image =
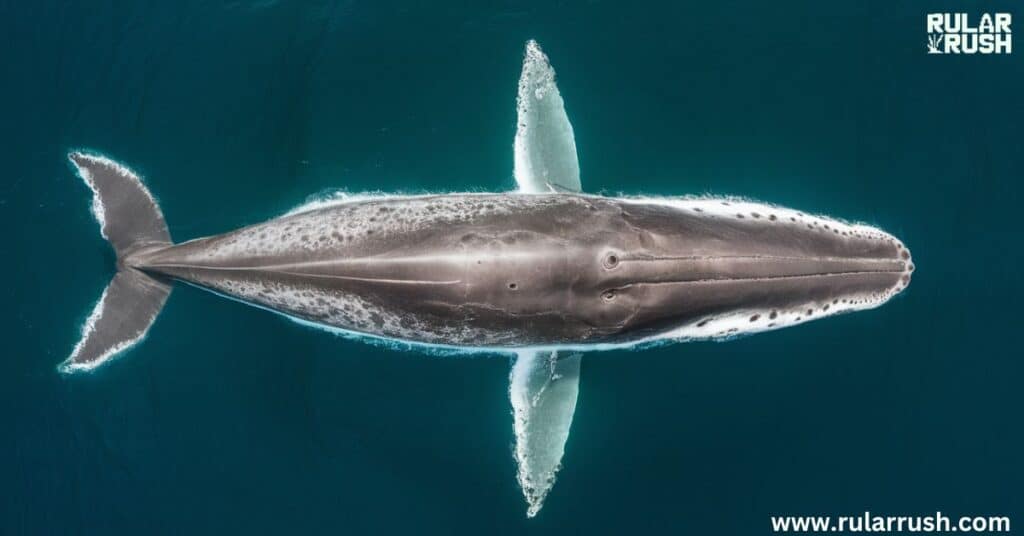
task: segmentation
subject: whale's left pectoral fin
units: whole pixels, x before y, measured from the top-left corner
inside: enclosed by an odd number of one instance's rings
[[[555,81],[555,74],[547,57],[536,42],[532,40],[527,43],[518,90],[517,103],[518,122],[514,145],[514,174],[520,193],[581,192],[581,185],[578,160],[573,130],[564,107],[564,103]]]
[[[528,505],[527,516],[532,518],[539,512],[560,468],[577,401],[581,355],[560,353],[551,351],[525,351],[518,354],[510,375],[510,397],[513,409],[515,440],[515,456],[518,466],[518,480]]]

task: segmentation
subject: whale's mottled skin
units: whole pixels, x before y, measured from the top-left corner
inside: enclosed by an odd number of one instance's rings
[[[361,336],[420,345],[513,355],[509,384],[518,479],[530,518],[539,512],[561,466],[579,392],[582,352],[643,346],[647,343],[727,338],[785,327],[844,312],[877,307],[907,287],[914,269],[909,250],[897,238],[876,228],[736,198],[651,198],[584,195],[573,131],[547,55],[531,40],[527,45],[518,89],[514,168],[517,190],[510,193],[364,196],[309,204],[275,219],[218,235],[174,244],[159,206],[136,172],[102,155],[74,150],[67,156],[93,194],[93,211],[117,257],[117,271],[83,327],[81,339],[60,369],[65,372],[92,370],[141,341],[159,313],[177,280],[314,325]]]
[[[577,347],[629,343],[666,336],[693,338],[721,337],[784,326],[795,322],[881,303],[907,285],[910,273],[909,253],[896,238],[874,229],[806,216],[784,209],[719,200],[680,201],[675,204],[570,194],[466,194],[437,196],[387,197],[343,203],[287,216],[217,236],[139,252],[124,260],[132,268],[181,280],[303,320],[365,334],[414,342],[467,347]],[[722,322],[740,316],[744,322]]]

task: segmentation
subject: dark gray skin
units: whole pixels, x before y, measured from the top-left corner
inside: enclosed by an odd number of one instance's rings
[[[770,321],[785,315],[803,317],[877,305],[906,286],[910,272],[909,252],[894,238],[883,233],[857,236],[852,227],[799,220],[781,208],[779,214],[725,215],[631,200],[569,194],[536,195],[489,194],[415,197],[388,197],[345,203],[288,216],[221,235],[141,250],[124,258],[125,265],[155,275],[171,277],[307,321],[370,335],[423,343],[470,347],[579,346],[647,340],[690,326],[693,338],[726,336],[747,331],[741,327],[707,334],[697,328],[715,320],[750,314],[751,331],[780,327]]]

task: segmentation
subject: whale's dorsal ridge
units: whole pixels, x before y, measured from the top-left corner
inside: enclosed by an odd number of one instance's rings
[[[581,192],[578,160],[573,129],[565,110],[564,103],[556,84],[554,71],[548,59],[535,40],[527,41],[517,98],[517,130],[514,143],[514,175],[520,193]]]

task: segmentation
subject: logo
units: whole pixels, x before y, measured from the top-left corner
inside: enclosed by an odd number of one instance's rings
[[[967,13],[929,13],[926,20],[928,37],[927,46],[928,54],[1010,54],[1012,50],[1011,13],[985,13],[976,19],[970,18]]]

